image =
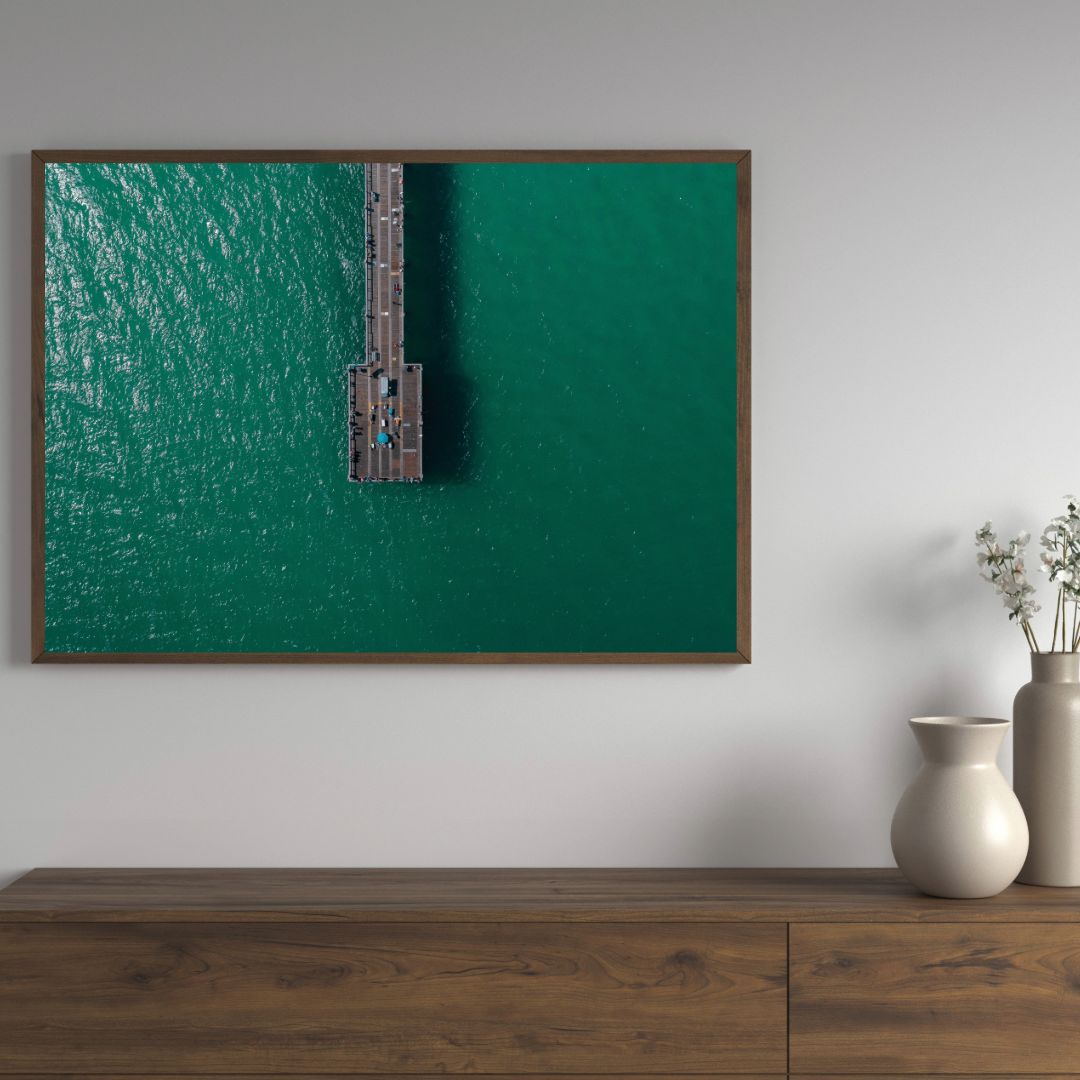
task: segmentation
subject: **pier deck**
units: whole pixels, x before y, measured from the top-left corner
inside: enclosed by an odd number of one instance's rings
[[[403,162],[365,163],[366,289],[367,354],[362,362],[349,367],[349,476],[351,480],[421,481],[422,477],[422,366],[405,362],[404,327]]]

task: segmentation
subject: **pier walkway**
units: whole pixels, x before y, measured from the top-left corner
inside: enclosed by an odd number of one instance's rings
[[[367,235],[365,252],[367,355],[361,363],[349,366],[349,476],[351,480],[421,481],[422,477],[422,366],[405,362],[404,327],[403,162],[365,162],[365,214]]]

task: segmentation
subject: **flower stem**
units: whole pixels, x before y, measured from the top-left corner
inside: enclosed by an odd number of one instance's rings
[[[1066,652],[1066,626],[1067,622],[1065,588],[1063,584],[1059,590],[1061,606],[1062,622],[1062,653]],[[1068,566],[1069,561],[1068,556],[1068,532],[1063,528],[1060,534],[1062,566]]]

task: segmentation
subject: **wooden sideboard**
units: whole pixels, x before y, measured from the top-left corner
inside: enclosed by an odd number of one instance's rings
[[[443,1074],[699,1077],[1080,1076],[1080,890],[1014,886],[990,900],[950,901],[922,896],[889,870],[77,870],[40,869],[0,891],[0,1077],[323,1077],[347,1075],[432,1077]]]

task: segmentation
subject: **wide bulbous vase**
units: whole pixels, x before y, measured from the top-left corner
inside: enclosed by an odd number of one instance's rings
[[[1080,886],[1080,653],[1031,653],[1032,681],[1021,688],[1014,699],[1014,788],[1027,817],[1031,835],[1029,854],[1017,880],[1028,885],[1071,887]]]
[[[952,898],[978,898],[996,895],[1013,882],[1024,863],[1028,849],[1028,829],[1022,807],[995,762],[1009,721],[978,717],[923,717],[908,721],[924,757],[923,764],[901,798],[893,818],[891,834],[893,854],[900,869],[916,888],[929,895]]]

